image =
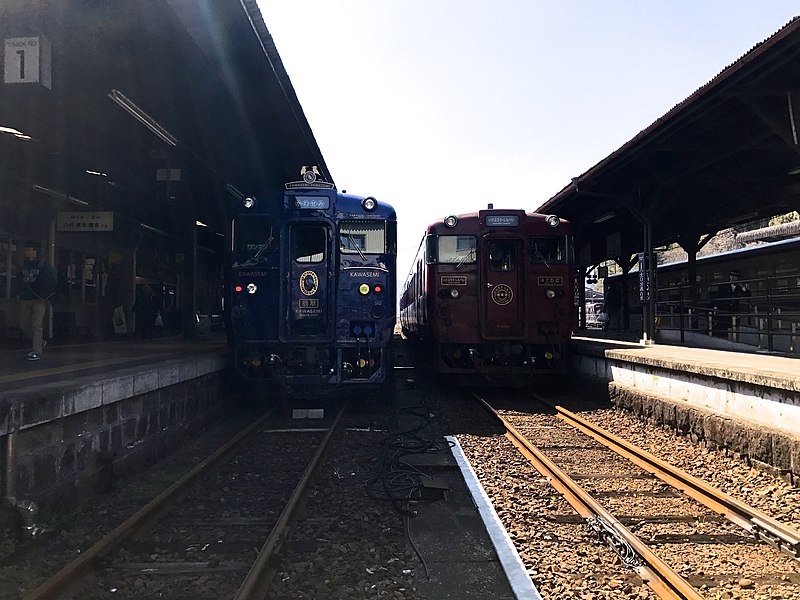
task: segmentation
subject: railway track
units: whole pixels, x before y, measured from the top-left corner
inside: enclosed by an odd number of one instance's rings
[[[28,600],[68,597],[99,598],[169,597],[175,599],[232,598],[242,599],[264,597],[275,569],[273,560],[286,538],[301,502],[340,422],[344,410],[343,406],[327,428],[298,429],[285,421],[279,422],[270,412],[264,415],[140,510],[44,583],[23,597]]]
[[[620,563],[632,568],[658,598],[795,598],[800,593],[800,569],[796,559],[800,533],[724,494],[719,493],[700,480],[668,468],[651,455],[640,453],[631,445],[605,432],[599,432],[591,423],[563,409],[548,409],[548,415],[502,409],[493,413],[502,420],[508,439],[563,496],[576,514],[570,519],[563,502],[552,501],[543,515],[541,506],[531,509],[539,512],[539,525],[531,525],[537,517],[531,517],[526,526],[512,525],[506,527],[513,532],[524,532],[532,527],[559,531],[551,536],[560,541],[571,534],[564,533],[571,523],[575,528],[586,526],[618,553]],[[620,597],[650,597],[634,590],[623,574],[616,576],[620,589],[628,589],[630,596],[620,593]],[[525,494],[515,485],[512,499],[520,500]],[[524,507],[515,507],[513,513],[524,520]],[[501,505],[509,503],[507,495],[495,501]],[[531,533],[515,534],[530,541]],[[583,534],[573,533],[574,540],[583,539]],[[738,596],[725,595],[733,587]]]

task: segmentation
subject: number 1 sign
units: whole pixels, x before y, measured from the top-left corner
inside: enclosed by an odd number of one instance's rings
[[[21,37],[5,39],[4,82],[13,84],[24,83],[39,83],[51,90],[51,51],[49,41],[43,37]]]

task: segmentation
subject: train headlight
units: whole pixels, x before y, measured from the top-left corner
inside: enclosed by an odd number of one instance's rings
[[[377,205],[377,201],[371,197],[366,197],[362,202],[362,206],[366,211],[370,212],[375,209]]]
[[[365,296],[369,294],[370,292],[370,287],[367,283],[362,283],[359,287],[359,292],[360,294]]]
[[[560,220],[558,216],[556,215],[549,215],[545,217],[545,222],[550,226],[554,228],[556,227],[560,224]]]
[[[446,227],[451,228],[455,227],[456,226],[458,222],[458,218],[454,215],[450,215],[444,219],[444,223]]]
[[[250,294],[255,294],[257,290],[257,285],[254,283],[248,283],[247,288],[247,292]]]
[[[246,197],[242,202],[245,209],[251,209],[255,207],[256,203],[256,199],[252,197]]]
[[[554,290],[550,289],[549,289],[547,290],[546,291],[546,297],[552,299],[556,297],[556,293]]]
[[[451,298],[456,299],[460,297],[460,293],[458,289],[457,289],[454,288],[450,290],[450,294]]]

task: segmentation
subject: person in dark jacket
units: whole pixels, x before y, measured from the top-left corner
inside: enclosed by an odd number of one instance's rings
[[[607,319],[604,325],[604,331],[608,331],[611,324],[612,318],[615,322],[616,326],[616,331],[620,333],[622,326],[622,321],[620,313],[622,306],[622,295],[616,285],[612,283],[606,283],[604,299],[604,307],[607,315]]]
[[[137,289],[137,297],[133,309],[136,320],[136,330],[142,339],[150,339],[154,336],[156,316],[160,313],[160,299],[151,286],[146,284]]]
[[[26,337],[32,338],[32,348],[25,358],[31,361],[40,360],[46,343],[43,338],[43,323],[47,308],[56,290],[56,277],[53,267],[44,260],[38,256],[38,249],[33,246],[25,246],[24,251],[25,261],[21,270],[20,305],[20,328]]]

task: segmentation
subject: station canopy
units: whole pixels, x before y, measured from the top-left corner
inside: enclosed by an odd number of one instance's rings
[[[537,210],[567,218],[576,226],[579,264],[584,267],[646,251],[647,228],[652,247],[678,242],[689,252],[721,229],[800,209],[800,17],[795,19],[756,47],[605,159],[576,178]]]
[[[0,208],[20,220],[36,218],[36,207],[62,199],[59,210],[105,210],[171,233],[192,226],[196,220],[222,232],[240,196],[259,195],[282,189],[284,182],[298,179],[301,166],[315,164],[328,181],[333,181],[255,1],[251,0],[5,0],[0,7],[0,24],[5,46],[5,72],[0,88]]]

